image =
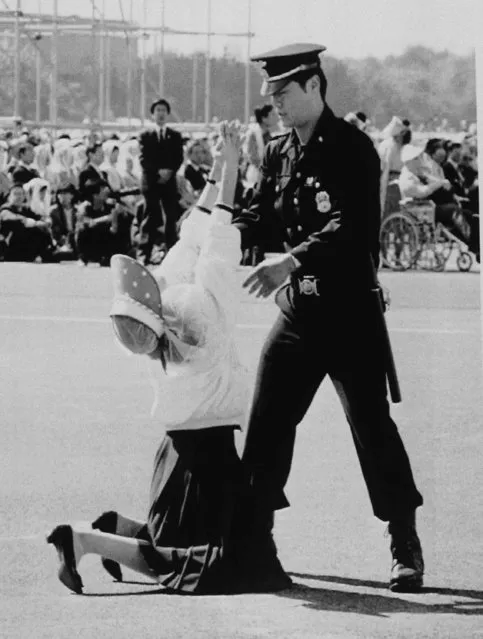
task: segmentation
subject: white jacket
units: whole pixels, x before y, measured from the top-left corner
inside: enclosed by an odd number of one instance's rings
[[[168,431],[206,428],[222,425],[244,425],[248,399],[248,373],[240,361],[235,343],[236,312],[239,298],[236,269],[241,260],[240,235],[238,229],[229,223],[231,216],[215,208],[211,216],[195,208],[182,225],[178,242],[168,253],[163,262],[152,274],[160,285],[162,301],[180,299],[188,314],[194,313],[204,336],[202,346],[194,352],[187,364],[168,366],[168,373],[164,372],[159,361],[150,362],[154,377],[156,400],[153,411]],[[170,319],[168,314],[165,319],[169,326]]]

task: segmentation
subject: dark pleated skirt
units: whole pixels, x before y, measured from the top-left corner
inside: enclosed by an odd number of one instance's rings
[[[235,447],[233,426],[224,426],[192,431],[182,431],[167,433],[156,454],[150,493],[150,506],[146,526],[137,537],[149,540],[150,545],[141,547],[144,557],[163,585],[175,591],[200,594],[224,592],[233,592],[239,579],[237,574],[239,561],[234,550],[234,540],[241,534],[242,518],[241,506],[248,494],[244,482],[241,462]]]

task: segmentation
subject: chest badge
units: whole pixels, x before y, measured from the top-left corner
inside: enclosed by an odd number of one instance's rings
[[[316,207],[318,211],[322,213],[328,213],[331,209],[331,203],[329,195],[326,191],[320,191],[315,194]]]

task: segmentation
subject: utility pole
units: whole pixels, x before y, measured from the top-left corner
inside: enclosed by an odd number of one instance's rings
[[[198,54],[196,51],[193,56],[192,86],[192,121],[196,123],[197,115],[197,106],[198,72],[198,67],[199,59]]]
[[[247,0],[248,2],[248,25],[247,32],[247,53],[245,75],[245,123],[248,124],[250,117],[250,72],[251,40],[251,0]]]
[[[20,69],[21,65],[20,50],[21,45],[20,34],[20,18],[22,14],[21,9],[21,0],[17,0],[15,16],[15,47],[14,70],[14,116],[19,117],[20,115],[20,102],[21,98],[20,87]]]
[[[99,110],[98,114],[99,122],[102,123],[105,118],[105,0],[103,0],[100,18],[99,48],[99,85],[98,89],[99,101]]]
[[[162,30],[160,36],[160,48],[159,71],[159,94],[161,97],[164,96],[164,74],[165,66],[164,62],[165,46],[165,34],[164,30],[165,26],[165,0],[161,0],[161,24]]]
[[[128,31],[127,40],[128,57],[127,64],[127,100],[126,100],[128,124],[131,125],[132,111],[132,73],[133,51],[133,43],[137,41],[137,36],[133,36],[131,31]],[[133,20],[133,0],[130,0],[129,25],[132,26]]]
[[[211,0],[207,0],[207,31],[206,54],[205,77],[205,123],[209,124],[211,117],[211,113],[210,108],[211,104]]]
[[[143,20],[142,31],[141,54],[141,80],[140,103],[140,115],[142,127],[145,123],[146,101],[146,48],[147,50],[146,43],[149,36],[145,30],[147,19],[147,0],[143,0]]]
[[[53,17],[52,46],[51,61],[52,65],[51,72],[51,85],[50,108],[50,122],[55,127],[57,123],[58,107],[57,109],[58,95],[57,85],[58,75],[58,0],[53,0]]]
[[[110,120],[111,116],[111,34],[108,30],[106,33],[105,49],[106,63],[106,75],[105,98],[105,118]]]

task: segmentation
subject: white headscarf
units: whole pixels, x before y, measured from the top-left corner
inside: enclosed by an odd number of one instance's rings
[[[104,153],[104,160],[99,168],[106,173],[109,185],[113,191],[120,191],[123,187],[123,181],[117,166],[112,163],[112,156],[115,150],[120,148],[120,142],[116,140],[107,140],[102,146]]]
[[[47,180],[40,178],[34,178],[24,185],[24,188],[27,194],[29,208],[35,213],[42,216],[43,218],[47,218],[50,210],[51,194],[50,184]],[[40,191],[45,188],[46,190],[45,195],[41,199]]]
[[[117,168],[122,178],[126,180],[126,177],[134,177],[138,180],[140,180],[141,174],[141,168],[139,160],[140,149],[138,139],[126,140],[120,147]],[[128,172],[127,164],[129,159],[132,161],[132,168],[130,172]]]
[[[52,160],[52,151],[50,143],[46,142],[35,146],[34,151],[35,157],[33,165],[38,171],[40,176],[45,179],[47,170]]]

